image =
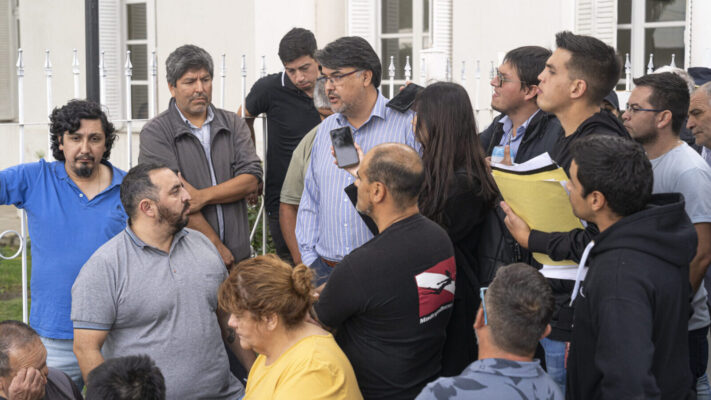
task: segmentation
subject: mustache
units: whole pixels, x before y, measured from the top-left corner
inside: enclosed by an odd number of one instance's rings
[[[207,96],[204,94],[197,94],[190,97],[190,101],[196,100],[198,99],[202,99],[206,101],[207,102],[208,100]]]
[[[91,155],[80,155],[76,157],[75,160],[80,161],[80,160],[83,161],[83,160],[92,161],[92,162],[94,161],[94,157]]]

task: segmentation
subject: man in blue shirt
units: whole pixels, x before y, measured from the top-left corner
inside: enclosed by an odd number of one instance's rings
[[[48,352],[47,365],[61,370],[69,375],[79,387],[83,386],[81,375],[73,350],[73,326],[70,318],[71,302],[71,288],[82,266],[97,248],[126,227],[126,217],[120,202],[119,187],[125,173],[114,167],[107,161],[116,136],[114,127],[108,120],[100,105],[82,100],[72,100],[66,105],[53,111],[50,117],[51,145],[55,162],[40,161],[16,166],[0,171],[0,204],[12,204],[27,211],[30,237],[32,241],[33,270],[31,281],[32,304],[29,324],[38,332]]]
[[[551,330],[549,323],[553,314],[554,300],[551,288],[544,277],[531,266],[519,263],[500,268],[490,286],[481,290],[482,301],[474,323],[479,345],[479,359],[465,368],[461,375],[454,377],[442,377],[427,385],[417,398],[418,400],[441,399],[541,399],[562,400],[564,396],[555,382],[541,367],[538,360],[533,359],[538,341],[549,334]]]
[[[297,217],[296,235],[303,263],[314,269],[320,278],[317,283],[323,283],[335,264],[346,255],[366,242],[373,236],[352,205],[343,189],[355,181],[352,175],[334,165],[331,153],[330,130],[347,126],[351,129],[354,140],[366,152],[380,143],[391,142],[403,143],[413,148],[417,147],[412,127],[413,111],[402,113],[386,107],[387,100],[377,89],[381,80],[381,64],[379,58],[367,41],[359,37],[341,37],[315,53],[316,59],[322,67],[322,77],[333,114],[320,124],[317,131],[304,183],[304,189]]]

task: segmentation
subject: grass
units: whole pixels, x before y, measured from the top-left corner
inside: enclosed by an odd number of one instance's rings
[[[12,319],[13,320],[22,320],[22,288],[21,255],[16,258],[11,260],[0,259],[0,320]],[[28,280],[29,282],[31,271],[31,258],[29,250],[28,252]],[[12,255],[13,251],[3,248],[0,252],[4,255]]]

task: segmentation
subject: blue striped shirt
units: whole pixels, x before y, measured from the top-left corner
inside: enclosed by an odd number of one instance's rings
[[[296,235],[303,264],[310,265],[320,256],[331,261],[339,261],[352,251],[371,239],[372,235],[344,192],[344,188],[356,181],[349,173],[337,167],[331,154],[330,130],[346,126],[351,128],[355,142],[359,144],[364,152],[381,143],[394,142],[403,143],[419,150],[419,144],[416,143],[412,127],[413,111],[402,113],[386,107],[387,100],[380,92],[369,118],[360,128],[356,129],[349,123],[346,117],[339,113],[329,116],[319,125],[304,183],[304,189],[299,207],[296,228]]]

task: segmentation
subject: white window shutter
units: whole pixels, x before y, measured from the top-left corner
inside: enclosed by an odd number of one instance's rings
[[[577,34],[587,35],[595,37],[612,47],[616,47],[617,21],[617,4],[616,0],[576,0],[576,8],[575,29]]]
[[[362,37],[368,41],[374,49],[380,48],[376,42],[377,27],[376,24],[376,0],[348,0],[348,36],[358,36]]]
[[[17,58],[16,20],[13,11],[12,0],[0,0],[0,98],[4,99],[0,103],[0,120],[12,120],[16,118],[17,102],[16,69],[15,65]]]
[[[452,0],[433,0],[433,6],[432,10],[433,16],[433,48],[444,51],[445,56],[451,58],[452,54],[452,23],[453,19],[452,8]]]
[[[104,53],[104,59],[106,74],[106,103],[105,105],[108,109],[110,119],[113,120],[125,119],[124,111],[124,106],[122,103],[122,85],[125,79],[123,66],[125,61],[125,54],[122,54],[121,47],[121,23],[120,0],[99,0],[99,51]]]

